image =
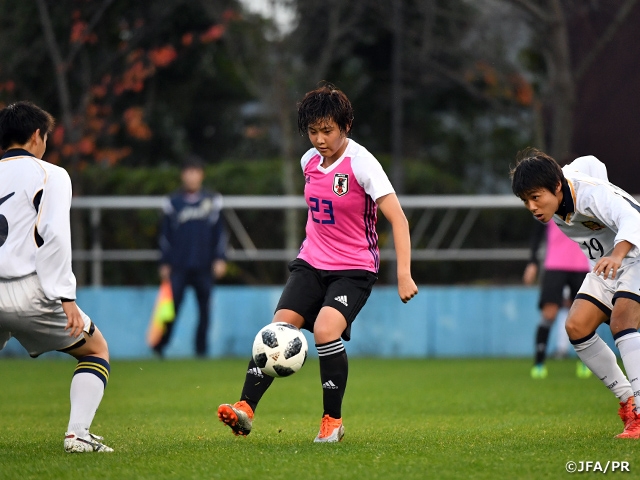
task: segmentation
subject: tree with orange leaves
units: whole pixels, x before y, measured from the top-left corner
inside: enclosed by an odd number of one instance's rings
[[[192,52],[204,53],[204,48],[215,49],[225,32],[225,24],[230,18],[227,9],[238,8],[234,0],[219,2],[219,10],[204,12],[195,1],[181,0],[153,1],[154,5],[139,5],[121,0],[88,0],[81,2],[70,0],[36,0],[36,2],[4,2],[0,7],[0,19],[14,18],[15,22],[2,25],[4,34],[13,38],[12,45],[19,44],[23,35],[25,48],[15,49],[0,40],[0,103],[29,97],[48,107],[60,119],[47,159],[70,168],[70,174],[90,162],[114,164],[132,155],[144,155],[144,147],[157,133],[149,121],[157,117],[154,111],[160,93],[162,99],[169,98],[155,79],[174,74],[176,64],[190,56],[187,71],[200,61]],[[25,29],[21,26],[26,19],[33,19]],[[179,158],[184,152],[173,152]],[[76,191],[83,191],[79,184]]]
[[[115,165],[124,161],[145,163],[181,157],[192,146],[176,141],[176,133],[191,113],[193,102],[181,102],[173,83],[183,80],[186,88],[198,95],[206,78],[196,78],[189,72],[197,68],[207,53],[219,54],[218,44],[225,30],[225,9],[237,7],[235,0],[218,1],[220,10],[206,13],[196,2],[185,0],[156,0],[141,5],[121,0],[37,0],[33,2],[1,2],[0,21],[4,38],[11,38],[11,43],[0,40],[0,105],[22,99],[33,100],[51,110],[60,121],[51,137],[46,159],[67,168],[73,180],[75,195],[87,191],[78,174],[87,164]],[[80,222],[74,222],[74,237],[78,243],[84,240]],[[155,154],[160,148],[164,157]]]

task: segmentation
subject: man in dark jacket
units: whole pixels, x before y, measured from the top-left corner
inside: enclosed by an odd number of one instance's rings
[[[195,339],[195,354],[201,358],[207,355],[207,337],[210,318],[210,298],[214,278],[218,279],[226,273],[226,259],[225,255],[227,236],[222,216],[222,198],[221,194],[201,189],[204,178],[204,164],[199,157],[189,156],[184,163],[181,172],[182,188],[170,196],[165,203],[159,242],[161,251],[160,270],[161,280],[170,280],[173,293],[176,317],[183,299],[185,288],[189,285],[195,289],[199,311],[199,319]],[[171,336],[176,321],[169,323],[161,340],[153,349],[158,355],[162,356]]]

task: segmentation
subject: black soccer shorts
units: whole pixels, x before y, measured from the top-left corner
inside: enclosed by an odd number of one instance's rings
[[[365,270],[318,270],[302,259],[294,259],[288,266],[291,273],[275,310],[287,309],[294,311],[304,318],[304,328],[312,332],[316,318],[322,307],[327,306],[333,307],[343,315],[348,323],[341,337],[346,341],[350,340],[351,325],[369,297],[373,286],[378,277],[373,273]]]
[[[543,275],[541,285],[539,304],[539,308],[548,303],[555,304],[562,308],[563,302],[563,291],[565,286],[569,286],[570,292],[569,300],[573,301],[585,278],[586,272],[581,272],[558,270],[546,270]]]

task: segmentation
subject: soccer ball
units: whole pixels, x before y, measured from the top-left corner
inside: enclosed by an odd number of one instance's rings
[[[253,360],[263,373],[273,377],[285,377],[294,374],[302,367],[306,360],[308,351],[308,343],[301,331],[293,325],[283,322],[276,322],[268,325],[261,329],[257,334],[254,341],[252,351]]]

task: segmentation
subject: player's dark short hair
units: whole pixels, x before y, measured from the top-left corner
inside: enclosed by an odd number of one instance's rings
[[[12,145],[25,145],[35,131],[39,129],[41,138],[44,140],[45,135],[51,133],[55,124],[55,121],[51,114],[30,102],[24,101],[20,101],[9,105],[0,111],[0,149],[5,150]]]
[[[195,169],[204,170],[205,164],[204,160],[199,156],[194,154],[190,154],[185,157],[182,162],[181,167],[182,171],[189,169]]]
[[[541,189],[546,189],[555,193],[558,184],[563,184],[565,179],[561,168],[554,158],[535,148],[530,147],[519,152],[516,157],[516,165],[511,169],[510,173],[512,185],[512,190],[515,195],[521,198],[534,191]]]
[[[306,135],[310,125],[314,125],[319,121],[331,119],[337,124],[341,132],[345,133],[349,132],[354,118],[352,105],[346,95],[340,90],[330,83],[323,83],[318,88],[306,93],[302,100],[297,104],[298,120],[298,129],[301,135]]]

